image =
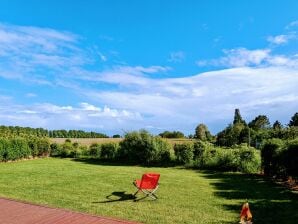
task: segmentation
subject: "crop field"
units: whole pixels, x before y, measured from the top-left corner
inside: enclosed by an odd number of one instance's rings
[[[114,142],[118,143],[122,141],[124,139],[122,138],[50,138],[50,140],[53,144],[53,142],[61,144],[64,143],[66,139],[70,139],[72,143],[73,142],[77,142],[83,145],[89,146],[94,143],[98,143],[98,144]],[[178,139],[164,139],[167,141],[171,144],[173,145],[176,144],[180,144],[188,142],[192,142],[196,140],[192,139],[187,139],[179,138],[181,139],[176,138]]]
[[[66,139],[70,139],[72,143],[73,142],[76,142],[81,144],[82,145],[90,146],[91,144],[96,143],[100,144],[105,143],[116,142],[116,143],[121,141],[124,139],[120,138],[50,138],[50,140],[53,144],[54,142],[60,144],[64,143]]]

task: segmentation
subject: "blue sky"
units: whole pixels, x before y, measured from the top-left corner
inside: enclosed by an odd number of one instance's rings
[[[206,123],[213,133],[220,131],[232,121],[234,109],[239,108],[243,117],[248,121],[260,114],[268,115],[272,123],[277,119],[286,124],[294,113],[298,111],[298,2],[286,0],[265,1],[197,1],[193,0],[179,1],[107,1],[93,0],[85,1],[55,0],[47,1],[29,0],[25,1],[4,0],[0,1],[0,124],[39,127],[51,129],[75,129],[92,130],[112,134],[144,128],[154,133],[159,133],[165,130],[179,130],[191,135],[198,123]]]

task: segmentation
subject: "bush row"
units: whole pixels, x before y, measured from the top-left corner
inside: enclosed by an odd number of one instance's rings
[[[259,151],[253,148],[243,145],[232,148],[219,148],[210,143],[199,141],[193,143],[175,144],[173,148],[169,143],[158,136],[154,136],[146,131],[140,131],[136,132],[131,132],[126,134],[124,140],[119,143],[113,143],[93,144],[88,147],[66,140],[63,144],[49,143],[48,139],[39,138],[35,138],[27,140],[23,139],[0,139],[0,161],[14,160],[24,158],[40,156],[53,156],[79,158],[84,157],[105,160],[121,162],[125,164],[150,165],[159,165],[166,166],[170,164],[177,164],[206,169],[214,169],[224,171],[239,171],[249,173],[254,173],[260,171],[261,160]]]
[[[74,158],[78,158],[85,157],[97,159],[112,160],[116,158],[118,153],[119,145],[118,143],[106,143],[100,144],[94,143],[89,146],[89,149],[87,146],[79,145],[77,142],[73,143],[69,140],[67,140],[62,144],[52,143],[50,147],[51,147],[51,156],[69,157]]]
[[[261,155],[262,159],[262,167],[265,175],[272,177],[281,178],[286,178],[291,176],[297,179],[298,177],[298,139],[288,141],[284,141],[280,139],[269,139],[262,147],[262,151]]]
[[[141,131],[137,132],[131,132],[126,134],[123,141],[119,143],[105,143],[99,144],[95,143],[90,145],[88,149],[86,146],[81,146],[76,143],[71,143],[71,141],[67,140],[61,145],[54,143],[51,146],[51,156],[72,157],[86,157],[105,160],[114,161],[116,160],[124,163],[146,165],[167,165],[171,160],[170,153],[171,145],[161,138],[152,135],[145,131]]]
[[[248,173],[256,173],[260,171],[261,163],[260,152],[254,148],[248,147],[245,145],[236,146],[233,148],[223,148],[215,147],[212,144],[200,141],[197,142],[184,144],[174,145],[174,150],[177,162],[183,165],[197,167],[197,168],[218,170],[223,171],[238,171]]]
[[[48,156],[50,152],[50,143],[48,139],[42,138],[32,138],[28,139],[20,138],[14,138],[10,139],[8,138],[0,138],[0,161],[4,161],[17,160],[25,158],[28,158],[42,156]]]

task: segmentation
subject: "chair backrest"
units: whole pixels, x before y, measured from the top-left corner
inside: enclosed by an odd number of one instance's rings
[[[145,189],[155,189],[157,185],[159,180],[160,174],[154,173],[147,173],[143,174],[140,186],[140,188]]]

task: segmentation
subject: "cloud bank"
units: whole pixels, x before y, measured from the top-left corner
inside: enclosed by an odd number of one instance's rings
[[[33,88],[22,96],[28,100],[21,101],[0,92],[0,123],[7,125],[17,125],[48,128],[53,129],[75,129],[96,130],[110,134],[131,130],[146,128],[155,133],[159,133],[163,130],[180,130],[188,134],[194,132],[195,126],[199,123],[206,123],[214,133],[222,129],[232,120],[234,109],[239,107],[243,117],[249,120],[260,114],[267,114],[273,123],[277,118],[283,123],[287,123],[290,118],[298,109],[298,92],[297,88],[298,80],[298,59],[297,54],[276,54],[271,46],[260,49],[248,49],[243,47],[223,50],[223,57],[208,60],[204,59],[196,62],[199,66],[213,66],[212,71],[191,75],[187,74],[183,77],[166,78],[162,75],[175,69],[169,66],[154,65],[150,66],[136,65],[112,65],[101,68],[102,63],[106,63],[107,57],[98,51],[94,52],[81,47],[81,37],[72,33],[45,28],[16,26],[4,24],[0,24],[0,79],[20,83],[30,84]],[[71,92],[73,99],[78,98],[75,103],[69,103],[47,102],[37,90],[42,87],[46,88],[50,92],[57,88],[63,91]],[[269,37],[268,41],[277,45],[282,45],[290,42],[291,38],[282,35]],[[170,55],[171,62],[182,62],[184,58],[184,53],[173,51]],[[293,23],[291,27],[297,26]]]

